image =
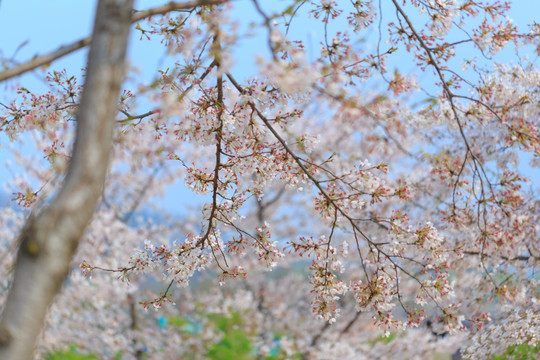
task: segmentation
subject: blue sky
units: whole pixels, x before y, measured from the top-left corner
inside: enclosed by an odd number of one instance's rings
[[[2,58],[11,58],[15,55],[16,60],[22,62],[26,59],[30,59],[37,54],[44,54],[85,37],[91,33],[95,8],[97,1],[62,0],[40,1],[32,2],[32,7],[26,2],[12,0],[1,0],[0,5],[0,45],[0,54]],[[164,47],[157,41],[139,41],[140,33],[132,30],[128,58],[132,64],[144,70],[141,74],[150,80],[162,66]],[[4,184],[15,175],[24,172],[11,158],[5,146],[12,146],[24,152],[29,151],[19,144],[10,144],[6,136],[0,132],[0,203],[11,197],[10,192],[5,193]],[[33,92],[47,91],[44,83],[31,73],[27,73],[15,79],[0,83],[0,102],[9,101],[12,97],[14,85],[22,84]],[[59,70],[65,68],[76,74],[84,65],[88,49],[83,49],[54,62],[49,69]],[[254,69],[254,61],[245,57],[240,57],[236,67],[246,77],[250,69]],[[173,190],[172,198],[178,199],[178,191],[184,199],[187,195],[190,201],[202,202],[201,197],[193,195],[180,185]],[[146,9],[168,2],[163,0],[135,0],[135,9]],[[239,16],[257,19],[250,1],[244,1],[243,11]],[[161,204],[174,212],[179,212],[177,202],[164,200]],[[261,43],[259,39],[251,39],[242,45],[249,48]],[[6,160],[11,160],[9,168],[5,166]]]
[[[91,31],[96,1],[66,0],[32,1],[0,0],[0,49],[2,57],[9,58],[16,54],[17,61],[23,61],[37,54],[43,54],[88,35]],[[150,79],[159,67],[163,53],[163,49],[159,42],[138,42],[139,34],[133,30],[129,56],[131,63],[144,69],[144,74]],[[237,54],[249,54],[235,58],[236,63],[235,72],[247,77],[254,68],[253,54],[258,52],[267,53],[266,40],[260,37],[243,41]],[[538,20],[540,12],[540,0],[516,0],[517,5],[510,14],[518,26]],[[45,89],[39,79],[30,73],[11,81],[0,83],[0,102],[10,98],[13,84],[20,83],[34,91],[39,91]],[[305,41],[309,53],[311,45],[317,50],[319,45],[316,39],[320,36],[321,29],[310,28],[309,22],[304,19],[298,19],[300,26],[297,24],[295,36]],[[58,61],[54,62],[52,68],[57,69],[68,68],[72,71],[83,67],[86,56],[86,50],[81,50]],[[8,169],[4,165],[9,155],[3,147],[7,142],[6,137],[0,132],[0,184],[4,184],[15,173],[21,170],[16,167]],[[239,18],[260,20],[249,0],[239,0],[235,2],[241,5],[235,9],[235,15]],[[144,9],[165,3],[165,0],[137,0],[135,9]],[[292,1],[261,0],[264,9],[271,7],[283,8]],[[538,171],[529,169],[534,177],[538,177]],[[173,207],[165,201],[165,206]],[[385,5],[389,1],[382,1]],[[3,190],[0,186],[0,195]],[[406,73],[408,68],[403,69]]]

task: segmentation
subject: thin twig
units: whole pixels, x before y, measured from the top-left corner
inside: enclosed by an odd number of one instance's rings
[[[72,43],[61,47],[45,55],[37,56],[26,62],[6,70],[0,73],[0,82],[20,75],[37,68],[48,64],[67,55],[85,47],[89,45],[93,36],[89,36]],[[164,5],[137,12],[133,16],[131,22],[135,23],[155,15],[163,15],[169,12],[173,11],[190,9],[195,7],[207,5],[215,5],[227,2],[229,0],[195,0],[197,1],[179,2],[170,2]]]

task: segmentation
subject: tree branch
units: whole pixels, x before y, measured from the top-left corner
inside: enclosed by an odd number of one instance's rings
[[[6,70],[0,73],[0,82],[12,78],[50,63],[78,50],[90,45],[93,36],[89,36],[68,45],[62,46],[56,50],[44,55],[37,56],[26,62]],[[192,9],[199,6],[220,4],[228,0],[195,0],[186,2],[170,2],[164,5],[134,13],[130,23],[135,23],[155,15],[162,15],[172,11]]]
[[[88,57],[88,71],[79,109],[77,115],[77,131],[71,163],[63,186],[57,196],[48,206],[31,214],[19,236],[20,244],[14,273],[14,277],[0,321],[0,359],[32,359],[34,345],[42,327],[49,305],[59,290],[69,270],[70,262],[85,228],[95,210],[104,182],[109,160],[119,93],[124,71],[124,63],[130,27],[133,0],[100,0],[96,14],[92,43]]]

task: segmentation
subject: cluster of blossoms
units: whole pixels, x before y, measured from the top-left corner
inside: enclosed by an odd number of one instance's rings
[[[336,304],[336,300],[348,290],[348,287],[344,281],[339,279],[337,274],[343,273],[345,269],[341,260],[348,254],[348,247],[347,242],[343,243],[341,247],[337,248],[331,245],[331,239],[322,236],[317,239],[301,237],[298,242],[293,242],[288,244],[292,252],[301,257],[308,257],[313,260],[309,269],[311,271],[310,280],[312,298],[311,303],[313,312],[319,317],[332,323],[336,321],[340,311]]]
[[[493,354],[505,354],[509,344],[516,345],[524,344],[529,346],[531,350],[527,350],[521,354],[522,358],[534,358],[533,352],[538,349],[540,329],[540,316],[537,304],[533,308],[525,309],[514,308],[503,312],[500,315],[501,319],[495,324],[487,326],[481,331],[475,334],[468,342],[463,352],[466,358],[472,358],[481,360],[486,359],[491,359]]]
[[[173,346],[205,352],[223,339],[199,307],[233,318],[238,311],[246,320],[233,326],[243,328],[267,356],[278,343],[284,357],[333,358],[339,357],[394,358],[401,348],[412,359],[422,350],[443,347],[454,350],[465,336],[456,330],[472,330],[465,354],[473,358],[504,352],[509,344],[538,345],[537,273],[539,258],[537,194],[518,164],[525,151],[534,155],[530,166],[538,166],[539,73],[534,64],[504,65],[486,58],[487,66],[460,54],[463,46],[471,46],[476,54],[494,54],[510,43],[527,45],[539,34],[521,35],[506,17],[508,3],[467,0],[391,1],[395,17],[383,26],[383,12],[374,1],[322,1],[296,2],[277,16],[267,14],[257,1],[253,2],[263,22],[253,29],[266,33],[270,58],[254,57],[257,73],[241,82],[231,56],[242,35],[230,17],[233,4],[207,6],[154,18],[136,27],[143,41],[161,40],[172,65],[149,83],[137,84],[137,92],[126,89],[120,97],[112,163],[97,212],[74,262],[86,277],[73,270],[70,282],[52,309],[42,341],[42,353],[54,347],[63,322],[100,329],[106,320],[92,319],[88,309],[103,311],[116,322],[105,336],[112,340],[92,339],[83,349],[103,349],[101,355],[112,358],[118,350],[138,359],[136,344],[146,344],[150,356],[179,357]],[[40,96],[20,86],[17,99],[1,106],[0,129],[12,140],[24,141],[33,134],[40,159],[23,161],[28,176],[16,178],[9,189],[21,209],[39,209],[58,188],[69,163],[73,124],[81,90],[76,78],[65,71],[47,75],[51,90]],[[190,213],[179,221],[151,220],[142,215],[158,196],[176,197],[168,187],[181,179],[189,195],[174,200]],[[149,335],[157,319],[146,313],[140,329],[136,324],[135,302],[156,310],[185,327],[169,331],[171,345]],[[289,33],[302,10],[322,33],[318,52]],[[191,294],[198,273],[210,273],[220,286],[202,291],[201,301]],[[395,56],[411,57],[420,73],[387,72]],[[379,25],[377,49],[364,46],[355,36]],[[20,227],[20,214],[4,208],[0,224],[9,229]],[[155,289],[134,286],[152,274],[166,289],[157,297]],[[84,344],[83,334],[74,330],[57,348]],[[510,304],[520,311],[489,315],[495,305]],[[14,247],[2,232],[2,255]],[[127,284],[115,289],[109,271]],[[464,64],[461,72],[451,65],[458,55]],[[136,100],[145,98],[139,105],[152,107],[139,115]],[[376,89],[379,79],[384,93],[366,91],[366,85]],[[389,343],[367,334],[371,332],[388,336]],[[189,327],[175,316],[190,314]],[[364,334],[366,342],[358,342],[354,332]],[[441,327],[438,331],[423,325],[429,322]],[[419,89],[432,95],[424,101]],[[8,265],[0,273],[10,277]],[[311,309],[313,320],[302,315]],[[283,268],[291,275],[280,279]],[[173,296],[172,284],[181,286]],[[291,332],[278,339],[273,334]],[[2,299],[8,286],[2,283]],[[111,298],[125,299],[113,305]]]

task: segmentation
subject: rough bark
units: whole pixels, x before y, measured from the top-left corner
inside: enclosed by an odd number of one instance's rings
[[[117,101],[123,76],[125,56],[131,20],[133,0],[99,0],[89,56],[86,80],[77,117],[77,131],[71,163],[64,184],[56,197],[50,204],[29,217],[20,235],[20,244],[13,280],[0,322],[0,359],[31,359],[49,305],[59,290],[68,272],[70,262],[85,228],[95,210],[105,178],[109,160]]]

